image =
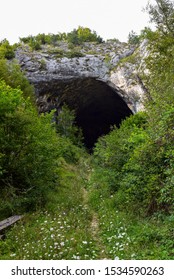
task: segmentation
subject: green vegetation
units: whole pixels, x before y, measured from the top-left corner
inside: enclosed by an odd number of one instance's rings
[[[14,47],[9,44],[8,40],[4,39],[6,40],[1,41],[0,44],[0,59],[4,58],[9,59],[10,59],[14,58],[15,54],[14,51]]]
[[[38,115],[37,111],[31,100],[33,93],[32,89],[15,61],[9,61],[6,50],[10,49],[8,44],[4,45],[0,63],[0,186],[0,216],[2,220],[12,214],[26,213],[24,219],[7,231],[5,239],[0,241],[0,259],[160,259],[174,259],[174,247],[173,243],[174,229],[174,151],[173,147],[174,137],[174,78],[173,74],[174,56],[174,41],[173,30],[174,8],[172,2],[165,0],[156,0],[156,6],[148,6],[150,16],[157,26],[156,32],[146,28],[141,33],[141,37],[148,39],[148,49],[149,53],[144,62],[148,71],[138,73],[147,89],[147,94],[145,102],[145,111],[130,117],[123,121],[119,128],[113,127],[109,134],[99,139],[94,148],[93,154],[89,155],[83,146],[81,133],[75,125],[75,113],[70,111],[65,104],[55,123],[51,120],[56,118],[54,111],[48,114]],[[79,32],[72,33],[71,41],[77,35],[85,40],[89,40],[89,30],[79,28]],[[39,35],[42,44],[47,44],[48,37]],[[65,33],[62,38],[67,38]]]
[[[101,37],[97,35],[95,31],[92,32],[89,28],[85,27],[83,27],[79,26],[78,29],[75,29],[71,32],[67,34],[67,41],[70,43],[74,43],[72,44],[78,45],[84,42],[93,42],[102,43],[102,41],[103,41]]]
[[[60,41],[63,41],[73,45],[79,45],[84,43],[85,42],[91,42],[102,43],[103,39],[99,36],[97,34],[95,31],[92,31],[88,28],[79,26],[78,28],[68,33],[48,34],[39,34],[36,36],[30,36],[22,38],[20,38],[20,42],[22,42],[29,45],[32,49],[33,50],[38,50],[42,47],[40,46],[45,44],[54,46],[58,45]]]
[[[90,186],[90,203],[94,210],[98,213],[100,232],[105,249],[110,259],[137,260],[143,259],[147,260],[162,259],[174,259],[173,238],[173,233],[174,219],[173,215],[166,217],[162,216],[146,217],[142,218],[125,210],[123,206],[122,209],[117,208],[118,198],[118,194],[111,194],[110,190],[99,180],[98,187],[96,185],[96,179],[92,178]],[[97,179],[100,179],[99,175]],[[124,203],[123,199],[121,203]],[[95,185],[95,190],[93,189]]]
[[[128,35],[128,43],[132,45],[139,45],[141,39],[142,38],[133,31],[131,31]]]
[[[148,91],[145,104],[146,112],[137,114],[124,121],[119,129],[115,128],[110,134],[100,139],[99,140],[94,151],[94,169],[90,184],[91,192],[91,202],[93,207],[97,208],[103,222],[101,228],[105,237],[105,243],[108,248],[113,248],[113,243],[109,244],[108,240],[116,240],[115,252],[119,258],[124,259],[130,258],[141,259],[174,259],[174,249],[172,240],[173,236],[174,208],[174,152],[173,147],[174,133],[173,129],[174,119],[174,97],[173,90],[174,86],[173,69],[174,38],[170,29],[165,26],[165,30],[160,28],[154,32],[148,29],[143,32],[143,36],[147,38],[149,42],[148,46],[149,54],[145,62],[150,74],[144,73],[140,73]],[[125,242],[120,242],[118,235],[122,234],[117,231],[119,220],[123,224],[124,232],[124,238],[120,239]],[[152,9],[151,14],[156,21],[156,10]],[[164,20],[162,8],[159,11],[161,15],[160,18]],[[164,5],[170,1],[156,1]],[[174,11],[170,10],[170,14],[174,15]],[[96,200],[100,201],[96,207]],[[92,190],[95,186],[95,192]],[[107,222],[110,221],[111,225]]]
[[[54,117],[54,112],[39,115],[34,104],[33,93],[33,89],[24,75],[21,71],[19,66],[15,60],[10,63],[3,57],[0,61],[0,127],[0,183],[1,187],[0,206],[0,217],[7,217],[17,211],[20,213],[27,211],[32,211],[36,209],[44,207],[46,201],[48,200],[49,192],[59,188],[59,170],[62,157],[69,162],[77,162],[80,154],[80,148],[73,144],[71,137],[73,140],[73,131],[78,135],[78,131],[71,121],[71,134],[70,138],[63,137],[59,132],[57,134],[58,127],[64,127],[60,119],[57,128],[52,121]]]
[[[83,57],[84,55],[80,49],[78,49],[80,48],[73,45],[73,47],[70,47],[70,50],[66,51],[62,49],[58,48],[50,49],[49,48],[48,53],[56,55],[54,56],[59,59],[60,58],[66,57],[69,58],[79,57]]]
[[[0,58],[0,79],[4,80],[6,84],[15,89],[16,88],[20,88],[24,97],[27,98],[29,98],[33,103],[34,105],[34,90],[27,79],[21,71],[20,67],[16,60],[13,60],[9,63],[6,58],[2,58],[1,60]]]
[[[20,89],[12,89],[3,82],[0,82],[0,119],[1,123],[0,136],[1,158],[0,162],[1,170],[0,178],[1,190],[1,212],[7,212],[9,215],[18,209],[34,209],[43,204],[46,199],[49,189],[53,189],[58,183],[58,175],[57,171],[58,167],[59,141],[54,128],[50,124],[53,117],[52,114],[42,115],[38,116],[36,109],[32,107],[31,103],[23,98]]]
[[[173,37],[174,37],[174,5],[173,1],[165,0],[156,0],[156,4],[155,5],[149,4],[147,6],[147,8],[146,8],[149,14],[151,21],[151,22],[155,23],[158,30],[165,35],[169,35]]]
[[[56,122],[56,130],[60,135],[66,139],[69,139],[74,145],[82,147],[83,137],[82,132],[75,124],[75,111],[69,109],[67,105],[63,105],[61,111],[57,117]]]
[[[24,220],[13,228],[7,235],[5,241],[0,241],[0,259],[62,259],[70,259],[74,260],[85,259],[98,259],[100,253],[97,248],[94,238],[91,233],[91,224],[92,214],[83,201],[84,193],[82,186],[83,184],[83,180],[78,168],[73,166],[62,163],[59,174],[60,181],[59,188],[53,199],[51,196],[51,205],[50,200],[46,206],[47,211],[40,211],[30,215],[27,215]],[[53,196],[53,192],[49,194]],[[81,165],[81,171],[83,168]]]

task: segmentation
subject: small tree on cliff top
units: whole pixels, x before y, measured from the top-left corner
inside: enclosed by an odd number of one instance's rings
[[[148,4],[146,9],[150,16],[150,20],[155,23],[157,27],[162,33],[167,34],[169,33],[170,34],[174,37],[174,5],[173,1],[165,0],[156,0],[156,5]]]

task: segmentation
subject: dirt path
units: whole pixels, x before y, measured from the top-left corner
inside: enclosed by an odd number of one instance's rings
[[[90,209],[92,218],[91,223],[91,234],[96,243],[98,248],[99,248],[99,259],[108,259],[107,255],[106,254],[106,250],[104,245],[102,241],[100,236],[99,221],[97,213]],[[83,199],[85,207],[89,208],[88,199],[88,193],[86,189],[84,187],[83,189]]]

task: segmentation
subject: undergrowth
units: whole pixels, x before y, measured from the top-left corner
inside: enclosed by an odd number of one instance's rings
[[[80,165],[64,164],[60,173],[61,177],[61,185],[49,199],[47,204],[44,210],[26,215],[23,220],[19,222],[6,233],[6,238],[0,241],[0,259],[39,259],[48,260],[55,259],[59,260],[64,259],[74,260],[103,259],[127,260],[152,259],[174,259],[173,237],[174,233],[174,217],[156,216],[143,218],[130,212],[118,209],[117,204],[117,194],[111,193],[106,183],[96,178],[96,171],[94,167],[88,159],[81,159]],[[97,237],[93,235],[91,226],[94,213],[97,217],[98,228]],[[88,197],[84,200],[84,187]]]
[[[173,244],[174,230],[174,215],[167,218],[163,216],[144,217],[144,218],[123,210],[119,210],[116,204],[117,200],[117,193],[113,195],[105,184],[105,187],[101,181],[97,187],[94,178],[91,178],[89,186],[89,195],[90,197],[89,201],[91,206],[98,214],[99,219],[100,235],[110,259],[133,260],[141,260],[170,259],[174,259],[174,248]]]
[[[6,235],[5,240],[0,240],[0,259],[58,259],[56,260],[65,259],[70,259],[74,260],[85,259],[98,259],[98,248],[96,247],[96,243],[91,233],[90,227],[92,216],[90,210],[83,202],[83,187],[84,182],[79,174],[77,167],[70,165],[66,165],[62,170],[61,178],[62,180],[60,188],[50,197],[49,202],[46,206],[46,210],[31,214],[27,214],[24,219],[13,227]]]

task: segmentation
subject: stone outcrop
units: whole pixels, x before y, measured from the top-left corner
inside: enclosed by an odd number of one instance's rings
[[[140,67],[140,60],[137,54],[141,52],[134,47],[131,47],[126,44],[112,40],[105,43],[98,44],[92,43],[85,43],[81,46],[73,50],[68,48],[68,45],[64,42],[55,47],[43,46],[41,50],[37,51],[32,51],[26,46],[19,47],[16,52],[16,57],[29,80],[35,86],[36,99],[40,112],[48,111],[55,108],[59,111],[64,103],[76,111],[77,117],[77,124],[82,127],[88,146],[92,146],[96,140],[100,135],[108,133],[110,129],[110,125],[119,125],[121,120],[133,113],[143,109],[143,100],[144,90],[141,84],[137,78],[137,68]]]

